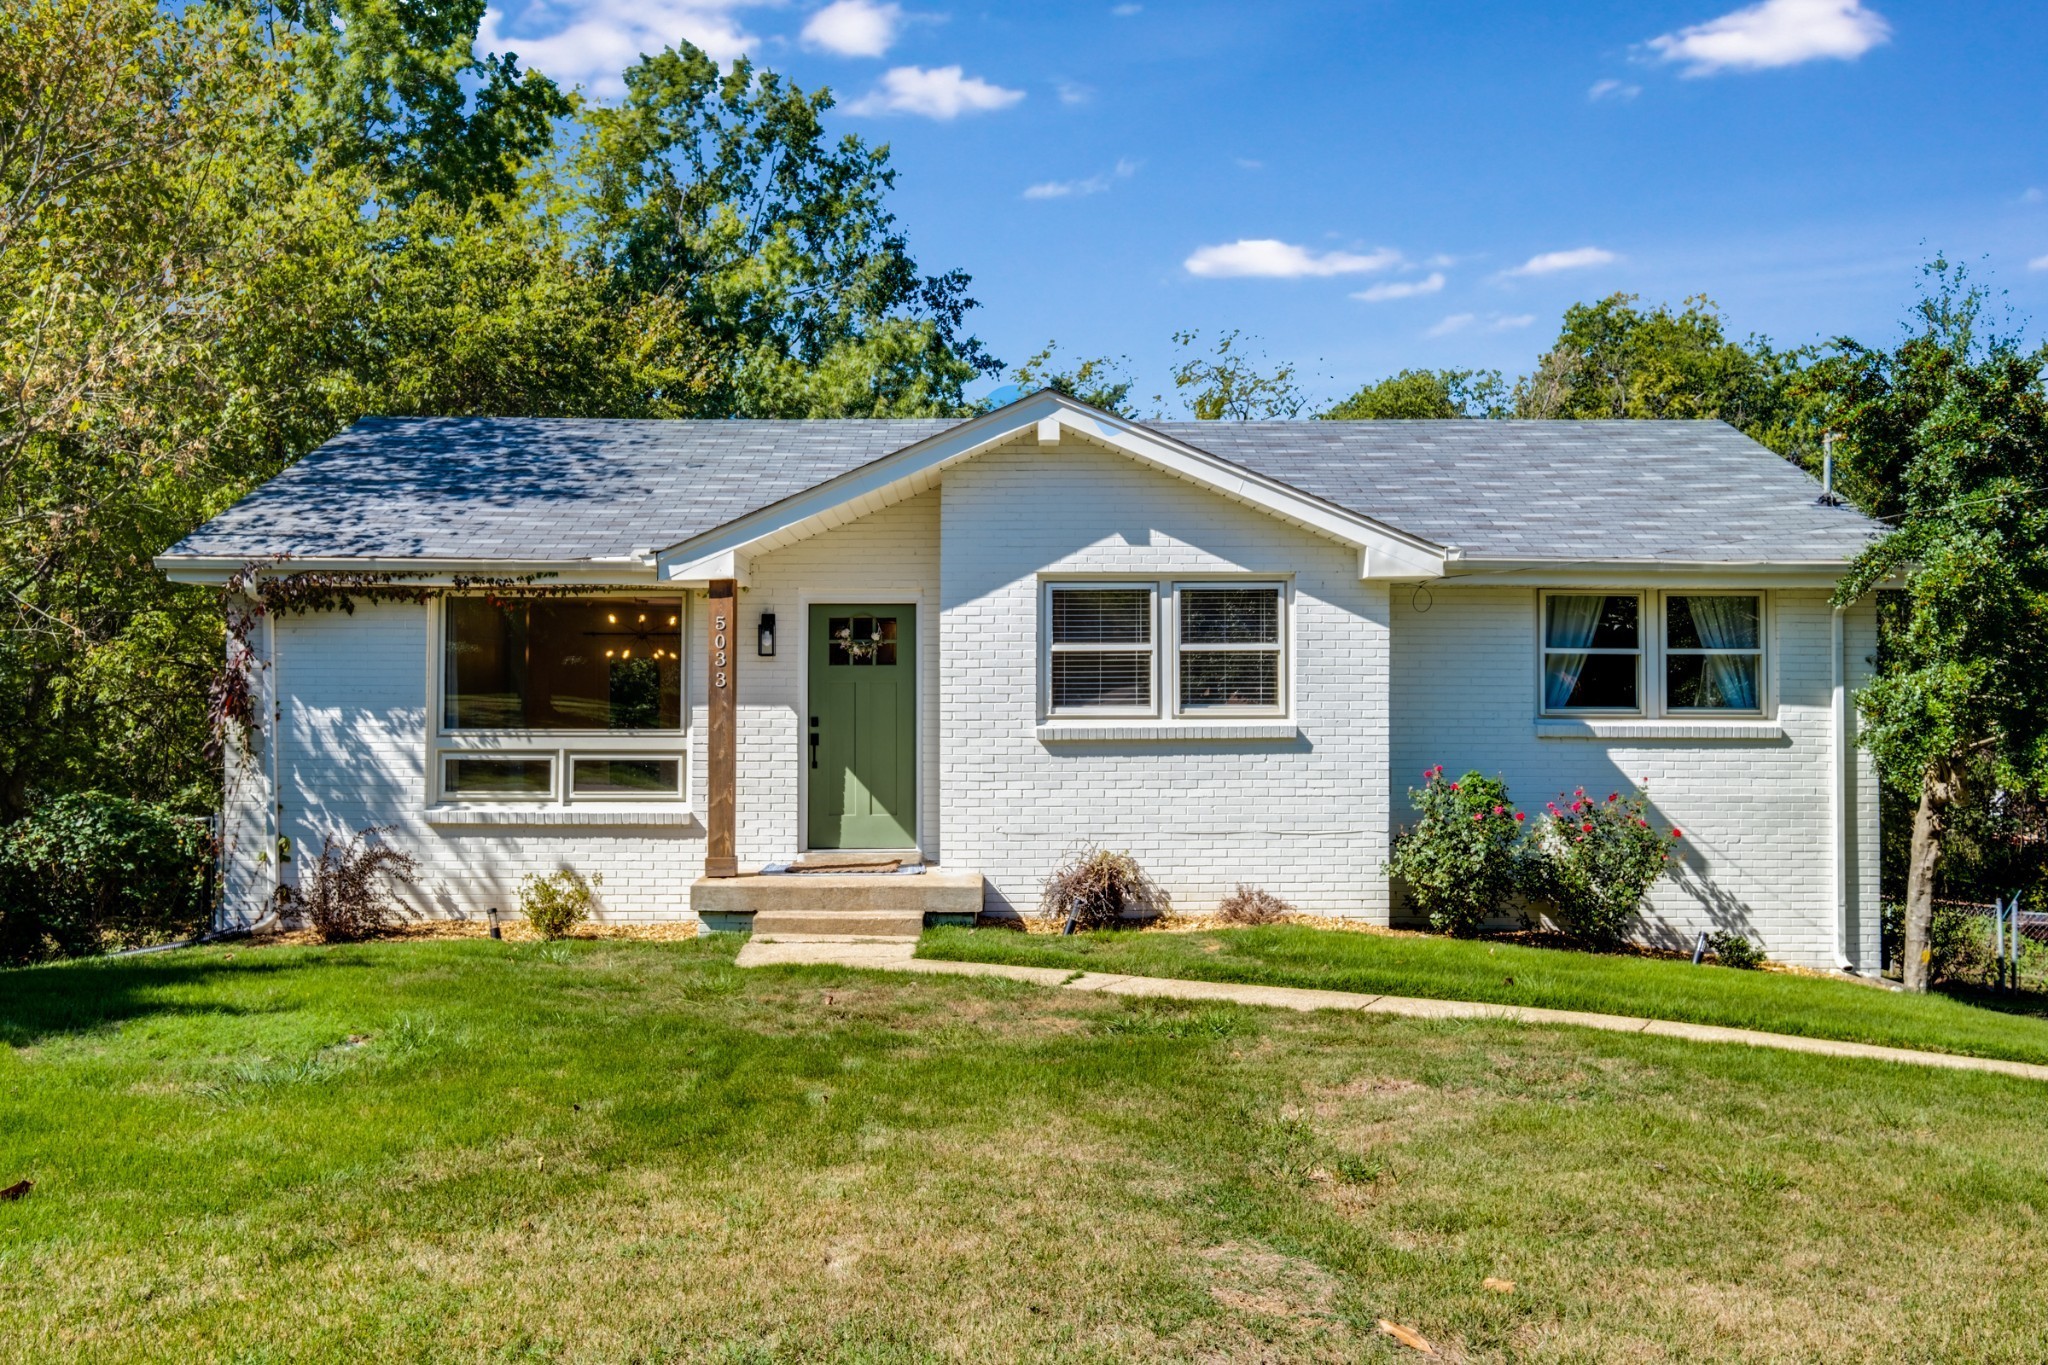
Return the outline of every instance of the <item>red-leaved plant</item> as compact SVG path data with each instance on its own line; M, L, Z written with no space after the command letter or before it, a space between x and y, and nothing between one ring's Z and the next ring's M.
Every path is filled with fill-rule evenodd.
M1641 791L1610 793L1604 801L1588 796L1582 788L1549 804L1533 835L1537 856L1531 863L1530 890L1548 902L1554 917L1565 931L1594 944L1609 945L1623 940L1652 884L1669 868L1673 849L1682 837L1680 829L1662 830L1650 820L1648 800Z

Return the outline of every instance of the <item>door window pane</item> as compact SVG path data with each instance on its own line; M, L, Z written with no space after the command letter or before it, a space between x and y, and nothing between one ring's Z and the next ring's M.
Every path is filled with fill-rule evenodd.
M898 618L891 616L828 617L828 666L879 667L895 666L898 661Z
M676 601L590 598L494 602L481 597L450 597L446 613L444 722L449 729L674 730L681 729L681 605Z

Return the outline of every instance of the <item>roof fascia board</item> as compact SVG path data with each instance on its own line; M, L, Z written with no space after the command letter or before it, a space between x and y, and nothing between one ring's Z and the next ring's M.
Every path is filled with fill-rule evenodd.
M430 585L451 581L455 578L514 578L541 576L560 583L603 585L639 585L657 582L652 558L546 561L423 559L389 556L360 557L308 556L261 563L259 573L274 577L311 572L397 574ZM151 562L173 583L220 585L255 562L244 558L174 555L159 555Z
M1643 581L1734 584L1749 586L1833 586L1848 568L1847 561L1704 561L1625 559L1604 560L1498 559L1453 558L1447 566L1445 585L1610 585Z
M1364 551L1360 563L1366 577L1436 577L1443 572L1444 548L1373 519L1359 516L1223 459L1051 391L1044 391L919 442L660 552L660 575L671 578L714 555L739 550L782 532L804 530L807 522L866 497L890 500L891 490L911 491L947 467L1031 432L1040 444L1054 444L1064 432L1097 443Z

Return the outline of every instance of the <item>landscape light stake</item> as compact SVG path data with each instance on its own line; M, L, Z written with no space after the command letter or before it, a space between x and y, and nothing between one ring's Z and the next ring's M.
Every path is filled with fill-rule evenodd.
M490 907L487 911L487 917L489 922L488 933L489 939L500 940L502 936L499 919L500 913L497 907Z
M1707 944L1709 935L1707 930L1700 930L1697 935L1691 961L1693 966L1697 966L1701 964Z

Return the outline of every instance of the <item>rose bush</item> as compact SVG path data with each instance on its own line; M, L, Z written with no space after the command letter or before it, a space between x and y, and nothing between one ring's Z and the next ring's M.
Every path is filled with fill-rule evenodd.
M1455 780L1446 780L1441 764L1424 771L1425 786L1408 793L1419 819L1397 835L1387 870L1405 885L1408 898L1439 931L1462 935L1474 934L1483 922L1502 914L1526 881L1525 814L1511 805L1504 782L1472 771Z
M1660 830L1649 818L1648 800L1640 791L1611 793L1604 802L1591 797L1581 788L1548 804L1532 838L1536 856L1528 861L1528 891L1546 901L1561 929L1597 945L1610 945L1624 938L1652 884L1667 870L1681 830Z

